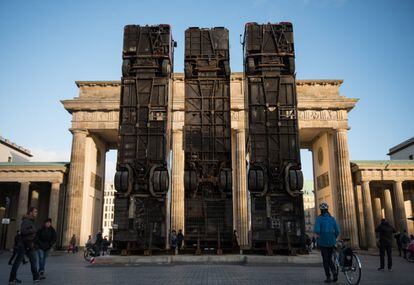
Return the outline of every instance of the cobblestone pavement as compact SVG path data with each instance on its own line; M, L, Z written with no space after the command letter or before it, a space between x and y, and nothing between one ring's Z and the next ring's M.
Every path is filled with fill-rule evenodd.
M170 285L177 284L235 284L239 285L246 284L323 284L324 273L321 265L262 265L221 265L217 264L193 265L151 265L106 267L108 266L94 267L84 262L81 255L63 254L55 256L49 256L47 263L47 279L42 281L41 284L115 284L119 285L126 284L166 284ZM394 257L394 272L377 272L378 257L362 255L363 268L361 284L414 284L414 263L410 263L398 257ZM7 284L9 273L11 266L7 265L10 253L2 253L0 257L0 284ZM20 267L18 277L26 284L32 284L29 264ZM346 284L344 275L340 275L339 284Z

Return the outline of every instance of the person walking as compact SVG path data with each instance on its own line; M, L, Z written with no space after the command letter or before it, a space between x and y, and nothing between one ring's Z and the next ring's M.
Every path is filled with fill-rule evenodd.
M385 219L381 219L380 223L377 227L375 231L378 233L379 239L378 243L380 255L380 267L377 269L380 271L384 271L385 261L385 251L387 254L387 259L388 257L387 263L389 272L390 271L392 271L392 244L393 234L396 232L392 225Z
M69 242L68 252L68 254L71 250L74 255L77 251L77 247L76 245L77 243L76 236L74 233L73 235Z
M399 252L399 256L401 257L402 249L401 237L401 233L399 232L398 232L394 235L394 239L396 240L397 247Z
M17 277L17 272L20 265L25 255L29 258L33 280L35 282L39 282L41 278L40 277L37 270L37 265L34 247L34 242L37 230L36 227L35 222L38 212L37 208L33 207L30 207L28 213L22 218L20 229L21 239L18 240L18 252L13 264L10 274L9 279L9 284L22 283Z
M336 244L336 240L339 235L339 228L334 217L332 217L328 211L329 207L327 203L321 203L319 206L321 214L317 217L316 222L314 227L314 231L317 236L317 242L320 249L323 261L323 265L326 277L324 283L336 282L338 279L338 273L335 268L332 257L335 244ZM331 272L333 276L333 279L331 279Z
M305 238L306 248L309 253L312 251L312 240L307 233L306 235L305 233Z
M102 255L108 254L108 249L110 245L110 241L109 243L108 238L109 237L105 236L102 242Z
M406 230L404 230L400 237L401 241L401 245L403 253L403 258L406 259L407 257L407 248L410 241L410 239Z
M103 247L102 248L103 243L103 239L101 231L99 231L96 235L95 245L98 251L99 255L101 254Z
M177 235L175 230L173 229L170 235L170 247L173 253L174 255L175 253L175 251L177 247Z
M37 231L35 245L36 243L37 251L38 262L39 266L38 269L40 276L44 277L46 260L48 255L49 251L56 242L57 238L56 230L52 226L52 221L49 217L45 222L42 228Z
M88 239L85 245L87 248L92 246L93 244L91 234L90 236L89 234Z
M20 233L20 231L17 231L15 238L14 236L14 241L13 252L11 258L9 260L8 264L11 265L13 264L13 261L16 256L17 256L18 250L18 246L21 238ZM23 255L23 261L22 259L23 264L26 264L27 262Z
M239 246L237 232L235 229L233 232L232 240L232 244L233 250L239 250Z
M181 250L183 245L184 237L184 236L181 229L179 229L179 231L177 235L177 242L178 250Z

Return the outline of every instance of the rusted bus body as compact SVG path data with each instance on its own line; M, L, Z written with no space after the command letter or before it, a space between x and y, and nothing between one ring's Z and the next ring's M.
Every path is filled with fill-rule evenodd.
M213 248L218 250L231 247L233 225L232 210L231 134L230 119L230 75L228 30L223 28L202 29L198 28L188 28L185 33L185 113L184 136L185 166L185 240L187 248Z
M166 204L169 187L169 178L168 165L170 116L169 107L174 45L171 35L170 25L145 26L129 25L124 28L124 36L119 128L117 171L115 177L115 187L117 191L115 198L114 233L114 244L117 250L134 250L165 249L167 240Z
M245 98L248 109L247 125L247 150L249 158L248 185L251 202L251 218L252 244L253 248L265 248L269 251L282 251L290 253L296 249L304 249L304 236L305 232L304 221L303 199L300 191L303 186L303 176L301 171L300 150L298 135L297 100L295 77L295 67L293 35L293 29L291 23L266 24L248 23L245 27L244 42Z

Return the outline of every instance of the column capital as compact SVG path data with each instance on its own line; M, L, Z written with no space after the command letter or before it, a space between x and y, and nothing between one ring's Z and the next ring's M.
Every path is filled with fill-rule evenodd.
M29 181L23 181L18 183L20 183L20 186L21 188L25 186L25 187L29 187L31 182Z
M336 128L338 129L334 129L334 133L347 133L349 129L350 128Z
M245 132L245 129L241 128L232 128L231 130L235 133L237 134Z
M182 133L183 131L183 129L181 128L175 128L177 129L172 129L172 132L175 133Z
M56 188L57 187L61 187L59 186L63 183L62 182L50 181L52 189Z
M86 129L70 128L69 131L73 134L78 133L82 133L86 135L90 134L88 133L90 132Z
M406 180L403 178L394 178L393 181L394 184L401 184Z

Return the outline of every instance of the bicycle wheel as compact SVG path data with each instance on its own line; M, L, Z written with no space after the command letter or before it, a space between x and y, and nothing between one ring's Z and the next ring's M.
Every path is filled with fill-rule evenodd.
M358 256L354 253L352 255L352 265L348 267L344 268L344 273L346 277L347 283L351 285L358 285L361 279L361 272L362 274L361 267L361 262Z
M87 248L84 252L84 259L88 262L90 262L93 256L91 251L88 249Z

